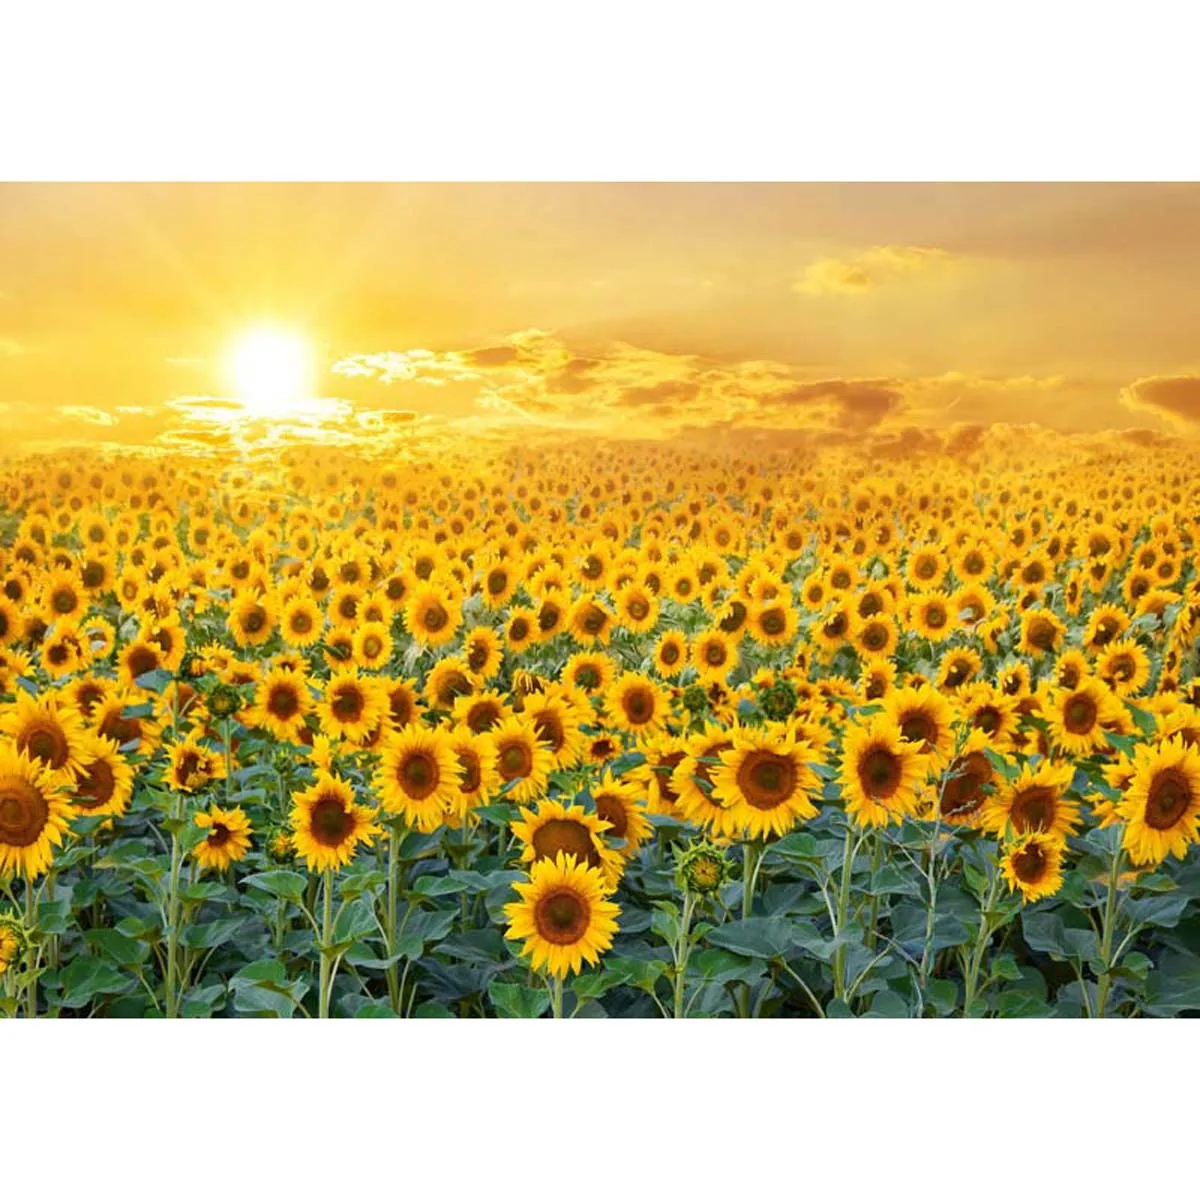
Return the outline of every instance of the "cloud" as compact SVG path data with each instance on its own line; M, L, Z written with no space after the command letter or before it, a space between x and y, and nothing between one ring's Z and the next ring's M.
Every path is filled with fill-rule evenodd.
M74 405L67 405L59 407L59 412L64 419L75 420L87 424L106 426L112 426L118 424L118 418L113 414L90 406Z
M822 258L808 264L793 287L797 292L814 295L863 293L901 280L935 272L943 272L956 261L953 255L943 250L931 247L890 245L873 247L848 256Z
M1178 427L1188 428L1200 423L1200 375L1176 375L1172 376L1153 376L1137 380L1123 390L1120 397L1121 403L1132 411L1148 412L1165 420Z

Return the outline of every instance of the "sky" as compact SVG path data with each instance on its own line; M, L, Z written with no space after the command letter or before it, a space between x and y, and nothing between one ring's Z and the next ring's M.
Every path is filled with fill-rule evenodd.
M62 445L222 448L284 439L337 440L435 435L553 439L580 433L623 438L834 442L912 438L973 426L1037 424L1070 436L1134 428L1187 438L1200 426L1200 354L1195 341L1196 281L1200 271L1200 187L1188 184L235 184L0 184L0 408L10 452ZM228 377L229 347L243 331L265 322L299 332L318 365L311 396L267 417L245 406Z

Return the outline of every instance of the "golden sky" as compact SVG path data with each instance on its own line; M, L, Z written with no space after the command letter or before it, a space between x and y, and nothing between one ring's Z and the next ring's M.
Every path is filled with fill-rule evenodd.
M1182 184L844 184L399 184L0 185L0 409L12 451L52 444L219 445L291 436L331 438L423 432L550 438L578 432L641 438L671 436L843 442L872 437L921 438L920 430L1034 422L1067 433L1133 428L1187 435L1200 424L1200 354L1195 339L1196 280L1200 272L1200 187ZM296 329L310 340L319 368L312 401L266 421L245 413L222 370L233 338L263 320Z

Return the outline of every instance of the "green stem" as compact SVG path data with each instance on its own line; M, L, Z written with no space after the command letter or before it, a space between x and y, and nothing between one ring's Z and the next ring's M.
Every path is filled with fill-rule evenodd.
M1108 885L1108 890L1102 923L1101 959L1104 964L1104 969L1099 978L1097 994L1096 1014L1097 1018L1105 1018L1106 1004L1111 985L1111 973L1115 964L1112 948L1115 926L1116 905L1118 892L1118 882L1124 858L1123 849L1113 854Z
M387 938L387 955L390 960L396 953L396 935L398 900L400 880L398 836L394 827L389 831L387 873L387 893L385 923ZM386 972L389 1000L392 1010L398 1014L401 1012L398 964L390 961Z
M690 927L695 908L695 898L691 892L686 892L683 911L679 924L678 935L674 949L674 1019L682 1019L684 1015L685 986L687 965L690 954Z
M182 848L178 827L183 818L184 810L182 793L175 792L173 796L172 810L173 828L171 838L171 862L168 887L167 923L168 927L166 995L166 1018L177 1018L179 1011L178 961L180 922L179 884L182 861Z
M557 976L552 982L550 987L552 1007L552 1015L554 1019L562 1019L563 997L563 979Z
M963 1016L970 1016L973 1003L976 997L979 975L985 954L993 933L990 914L996 902L1002 877L999 868L993 865L990 889L981 909L979 930L964 975L964 987Z
M841 937L846 923L849 907L854 860L858 844L858 834L853 824L848 822L846 830L843 859L839 888L835 935ZM834 990L835 998L844 1000L846 989L845 968L846 948L844 942L836 948L834 963Z
M332 871L327 868L323 875L322 885L323 899L323 912L320 954L320 972L318 1006L319 1018L324 1019L329 1017L330 996L332 981L331 977L332 957Z
M875 950L877 939L877 928L880 897L874 885L875 878L881 866L883 850L883 839L881 831L875 830L872 837L873 844L870 868L873 892L870 903L866 937L866 943L871 952Z
M37 927L38 905L32 882L29 876L26 876L25 911L25 925L30 934L30 943L27 952L28 981L26 995L26 1014L28 1018L37 1018L37 991L38 965L35 959L35 951L33 940Z
M765 847L761 841L749 841L744 844L743 891L742 914L743 919L750 917L753 906L754 891Z

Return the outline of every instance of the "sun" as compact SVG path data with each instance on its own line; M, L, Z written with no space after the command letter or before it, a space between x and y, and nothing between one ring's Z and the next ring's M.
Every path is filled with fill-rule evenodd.
M248 329L238 336L229 348L226 360L228 381L237 397L252 415L266 418L286 416L312 398L315 372L313 351L305 337L297 331L277 326L263 325Z

